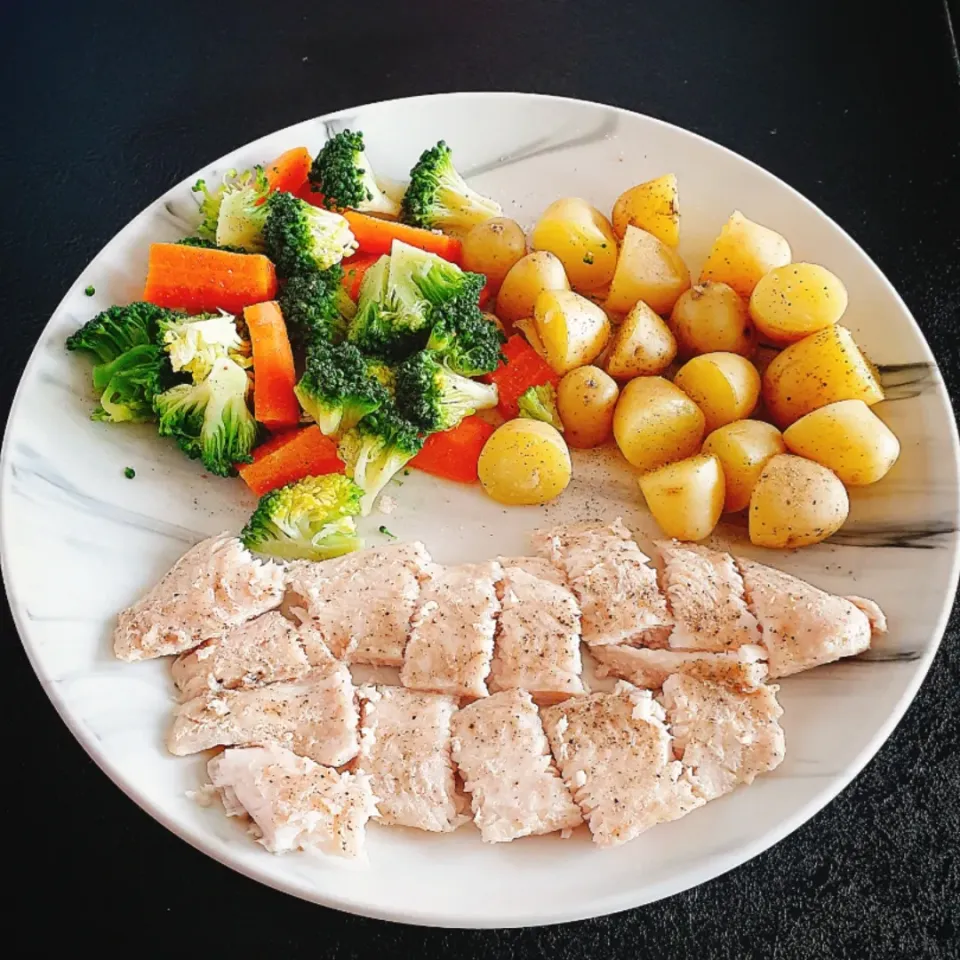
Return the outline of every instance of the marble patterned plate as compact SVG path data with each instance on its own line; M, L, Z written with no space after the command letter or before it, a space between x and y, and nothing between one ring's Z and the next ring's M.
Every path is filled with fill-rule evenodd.
M695 272L723 221L734 208L785 233L797 258L823 262L845 281L851 298L845 321L880 368L890 397L878 410L902 440L903 457L883 483L853 493L851 520L828 543L793 554L752 550L740 525L721 525L716 540L838 592L866 595L884 603L891 630L867 655L787 679L781 692L788 749L784 765L751 786L615 850L595 850L586 836L538 838L485 847L471 828L446 837L371 827L368 865L265 852L217 807L203 808L186 796L204 781L204 760L168 757L161 744L173 704L168 662L121 664L112 657L110 636L116 613L147 589L191 543L222 529L238 531L255 503L240 481L208 477L147 425L114 427L90 422L89 364L64 352L64 338L97 310L141 294L149 243L179 238L198 222L189 177L140 214L105 247L70 289L43 333L24 374L6 432L0 484L3 574L16 622L37 675L67 725L102 769L147 812L196 847L250 877L308 900L361 914L417 923L467 927L542 924L605 914L669 896L737 866L787 835L829 802L869 760L903 714L927 671L945 627L958 575L958 441L950 405L932 355L903 302L867 256L841 229L791 188L739 156L699 137L648 117L585 102L518 94L455 94L380 103L301 123L237 150L200 173L212 181L230 167L243 169L301 143L315 151L332 130L363 128L375 169L401 179L425 146L445 137L464 175L527 227L559 195L583 195L605 211L629 185L672 170L679 178L683 216L682 254ZM524 552L526 531L552 519L621 515L642 539L656 534L632 477L614 455L576 455L574 481L560 500L546 508L504 509L474 490L413 473L392 492L399 504L387 522L398 537L422 538L441 562ZM367 524L371 544L385 518L373 516Z

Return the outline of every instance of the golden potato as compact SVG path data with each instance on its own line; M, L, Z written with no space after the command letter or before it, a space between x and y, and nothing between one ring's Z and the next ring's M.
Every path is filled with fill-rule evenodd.
M677 373L673 382L697 404L703 412L706 419L706 430L710 432L725 424L749 417L755 408L760 395L761 379L755 368L749 360L735 353L714 352L690 359Z
M517 222L509 218L495 217L473 226L463 239L462 248L463 265L464 269L486 275L492 289L499 288L508 272L526 253L526 238L523 230Z
M783 439L790 452L814 461L834 472L845 485L852 486L868 485L882 479L900 456L900 445L898 439L884 422L861 400L852 399L831 403L803 416L785 431Z
M787 347L770 362L763 376L762 394L767 410L778 425L785 427L815 409L840 400L859 399L871 406L883 399L883 392L873 367L858 348L849 330L839 325L832 325Z
M570 286L562 264L558 258L549 252L543 251L525 255L513 265L503 280L496 299L495 313L504 323L512 324L526 317L532 317L537 297L545 290L569 290Z
M629 225L645 230L672 248L679 244L680 219L677 177L673 174L669 174L637 185L624 192L615 203L612 213L612 223L615 234L622 240Z
M617 384L610 376L598 367L588 365L571 370L562 377L557 389L557 405L559 414L564 426L564 437L570 447L585 449L598 446L609 438L619 391Z
M719 236L715 241L700 274L700 282L715 281L728 284L742 297L749 298L760 279L771 270L790 262L792 257L789 245L784 237L772 230L748 219L736 210L724 225Z
M560 259L573 288L586 291L596 289L608 283L613 276L617 261L617 241L610 223L602 213L583 199L572 197L557 200L546 209L534 228L531 237L531 245L534 250L550 251Z
M848 301L847 291L840 279L826 268L816 264L798 262L775 268L761 278L750 297L749 312L760 336L770 343L781 346L795 342L814 332L837 323L845 312Z
M752 357L756 346L755 330L749 316L747 303L726 283L705 282L692 287L680 295L671 312L670 325L677 340L679 353L686 357L718 351L735 353L747 357Z
M615 331L610 347L602 364L609 375L621 380L631 379L637 376L661 373L671 364L677 353L676 339L666 323L644 301L638 301Z
M748 506L753 489L767 461L775 455L788 452L781 433L775 426L758 420L739 420L727 424L711 432L704 442L701 453L714 455L720 460L725 479L725 498L724 511L728 513L738 512Z
M611 325L606 313L598 306L587 299L571 291L544 291L537 299L534 310L534 319L536 330L543 348L543 355L552 368L561 375L574 368L591 362L602 352L610 336Z
M652 515L666 536L682 540L696 541L707 537L716 527L723 509L725 497L725 479L720 462L716 456L700 454L659 468L639 477L639 485Z
M614 414L613 431L618 447L628 462L641 471L647 471L690 456L698 451L704 435L705 423L704 415L697 405L680 389L661 377L639 377L629 382L621 392Z
M545 503L559 496L570 482L572 468L569 452L560 433L546 422L532 419L520 418L508 421L497 428L484 445L478 463L479 478L485 492L498 502L509 505L528 505Z
M826 468L810 460L788 454L780 454L768 459L752 492L749 507L749 537L754 546L787 549L819 543L838 530L846 520L849 510L849 499L845 488L837 476Z
M649 233L636 227L627 226L609 293L605 305L607 309L616 313L626 313L641 299L659 314L668 315L680 296L690 285L690 276L688 268L677 252Z

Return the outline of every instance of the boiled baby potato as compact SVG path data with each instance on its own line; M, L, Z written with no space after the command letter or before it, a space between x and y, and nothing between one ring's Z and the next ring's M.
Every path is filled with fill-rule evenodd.
M624 380L639 376L661 373L671 364L677 353L677 342L672 332L663 320L644 301L638 301L616 330L603 365L609 375L617 379Z
M708 281L694 286L682 293L673 308L670 317L670 325L676 337L680 354L686 357L718 351L735 353L747 357L753 356L756 345L755 331L749 315L746 301L728 284Z
M622 239L629 225L645 230L669 246L676 247L679 243L680 220L677 177L673 174L669 174L637 185L624 192L615 203L612 213L612 225L617 236Z
M720 462L716 456L700 454L662 467L639 477L639 484L651 513L666 536L681 540L696 541L706 537L714 530L722 513L725 499L725 480Z
M602 213L583 199L572 197L557 200L546 209L534 228L531 237L531 245L534 250L548 251L560 258L573 289L594 290L608 283L613 276L617 262L617 241L610 223Z
M839 321L847 308L848 298L846 289L838 277L822 266L810 263L792 263L774 269L761 278L750 297L749 312L759 334L768 342L782 346L792 343Z
M699 450L704 435L705 418L698 406L678 387L661 377L639 377L629 382L621 392L614 414L613 431L618 447L630 464L642 471L652 470L665 464L691 456Z
M690 285L690 276L688 268L677 252L648 232L633 226L627 226L605 307L615 313L626 313L640 300L645 301L657 314L668 315L679 298Z
M828 469L810 460L789 454L779 454L768 460L752 492L749 507L749 537L754 546L787 549L819 543L837 531L846 520L849 510L849 502L846 490L838 477Z
M715 352L693 358L683 365L674 378L674 384L690 397L702 410L706 419L706 430L710 432L725 424L749 417L755 408L760 395L761 379L753 364L745 358L735 353Z
M605 442L610 436L619 389L615 381L599 367L588 365L571 370L563 376L557 388L557 407L564 429L564 438L571 447L584 449L595 447Z
M561 494L570 481L572 468L569 452L561 434L552 426L542 421L523 418L508 421L497 428L484 445L479 458L478 467L479 479L486 493L496 501L508 505L529 505L546 503Z
M768 412L778 425L785 427L811 411L839 400L859 399L871 406L885 397L873 367L858 348L849 330L839 325L832 325L789 346L771 360L763 375L762 395Z
M790 247L786 239L774 231L748 219L736 210L727 221L713 245L700 274L700 282L713 281L727 283L743 298L749 298L760 279L772 269L789 263L792 259Z
M592 362L603 350L610 336L610 321L605 312L598 306L587 299L571 291L557 290L547 290L538 296L534 309L535 327L543 348L543 355L552 368L561 375L574 368Z
M509 218L495 217L476 224L464 237L462 245L463 266L465 270L485 274L492 289L499 288L508 272L526 253L526 240L524 232L517 222Z
M731 422L711 432L704 442L701 453L715 455L720 461L725 479L725 512L732 513L745 509L749 504L751 494L767 461L773 456L788 452L779 429L768 423L750 419Z
M551 253L543 251L528 254L522 257L510 268L501 285L497 296L495 312L504 323L511 324L528 317L532 317L537 297L545 290L569 290L570 286L561 261Z
M854 486L871 484L883 478L899 457L900 447L898 439L884 422L861 400L852 399L831 403L803 416L787 429L782 438L791 452L816 462L834 472L845 485Z

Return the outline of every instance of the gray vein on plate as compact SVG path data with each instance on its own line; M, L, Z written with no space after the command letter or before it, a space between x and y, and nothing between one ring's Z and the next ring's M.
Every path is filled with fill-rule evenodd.
M934 365L926 362L880 365L878 369L880 380L885 392L885 399L889 401L901 400L914 398L927 391L938 383Z
M888 651L890 652L879 651L862 654L856 657L850 658L849 662L853 664L867 662L911 662L921 659L923 655L922 651L916 650L905 650L903 651Z
M902 526L881 523L871 524L860 524L848 529L842 529L830 537L828 542L845 546L918 549L930 550L945 547L946 543L930 542L940 538L946 538L958 532L956 525L947 521L931 521L928 525Z

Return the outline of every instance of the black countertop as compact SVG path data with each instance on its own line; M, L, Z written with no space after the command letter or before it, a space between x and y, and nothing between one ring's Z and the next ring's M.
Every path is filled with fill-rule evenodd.
M854 236L897 287L927 335L954 398L960 395L960 63L946 3L930 0L888 7L812 0L800 5L678 0L672 3L482 2L348 5L313 2L202 4L169 0L162 4L0 3L0 33L3 37L0 167L4 192L0 247L1 410L4 420L21 370L36 337L69 283L112 235L151 200L195 169L241 143L301 119L358 103L427 92L494 89L539 91L603 101L672 121L742 153L799 189ZM5 605L0 612L0 634L13 659L11 719L31 735L7 739L7 864L25 912L41 901L51 923L7 923L15 944L29 933L32 951L66 945L155 954L214 947L219 953L344 958L435 952L462 958L501 957L815 958L960 957L960 682L960 627L956 610L942 648L915 704L874 761L834 803L778 846L721 878L672 899L617 916L559 927L503 932L426 931L355 918L301 903L253 883L199 854L149 818L107 780L68 733L31 673Z

